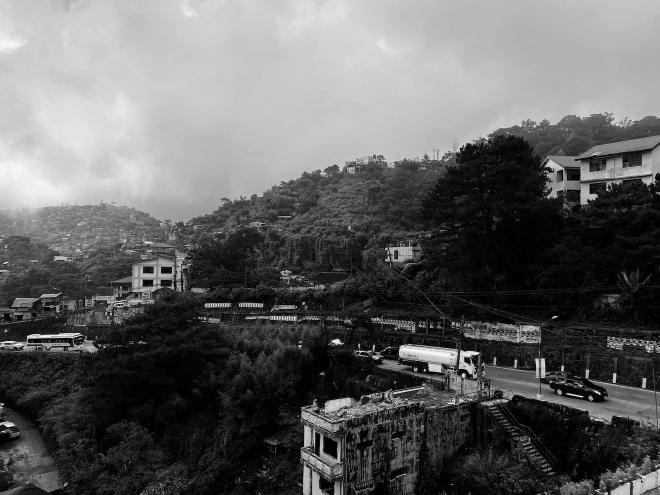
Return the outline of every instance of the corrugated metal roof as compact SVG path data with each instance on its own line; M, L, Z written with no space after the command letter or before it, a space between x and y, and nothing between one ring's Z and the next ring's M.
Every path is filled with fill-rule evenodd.
M16 298L12 304L12 308L31 308L36 301L39 299L35 298Z
M580 164L575 161L576 156L551 155L546 157L546 161L551 160L555 162L561 166L565 168L575 167L579 168Z
M660 145L660 135L659 135L642 138L629 140L610 143L595 146L575 158L577 160L583 160L591 157L606 156L650 150Z

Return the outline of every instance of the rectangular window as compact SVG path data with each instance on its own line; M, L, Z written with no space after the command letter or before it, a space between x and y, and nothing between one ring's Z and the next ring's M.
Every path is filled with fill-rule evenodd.
M319 433L315 431L314 438L314 454L318 456L320 453L320 448L321 438Z
M642 164L642 155L640 154L635 154L633 155L627 155L623 157L623 168L635 167L643 165Z
M334 483L330 481L325 480L322 476L319 476L319 482L318 480L319 489L322 493L326 494L330 494L334 495Z
M589 172L593 172L602 171L606 169L606 159L602 158L595 158L590 160Z
M323 443L323 452L328 455L334 458L337 458L338 444L335 440L329 438L324 436Z
M567 190L566 193L566 201L575 203L579 203L580 201L580 191L578 190Z
M398 260L398 256L399 252L398 250L394 250L394 260Z
M154 272L154 267L152 266L143 266L142 270L144 274L153 274Z
M580 179L580 169L576 168L574 169L568 169L566 170L567 178L568 181L579 181Z
M557 178L557 182L562 182L563 180L564 174L563 170L558 170L556 174Z
M143 280L143 287L153 287L153 280Z
M172 280L167 279L165 280L161 280L160 285L163 287L171 287L172 285Z
M173 271L172 267L161 267L160 272L162 274L171 274L173 273L172 269Z
M636 178L637 179L632 179L622 180L623 184L628 184L635 183L639 184L643 183L642 179Z
M600 194L606 191L606 185L603 181L598 183L593 183L589 184L589 193L592 194Z

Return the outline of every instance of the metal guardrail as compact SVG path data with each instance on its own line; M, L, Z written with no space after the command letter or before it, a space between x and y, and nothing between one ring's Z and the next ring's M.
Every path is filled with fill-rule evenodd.
M512 412L503 404L499 406L499 408L508 420L517 428L525 432L535 446L543 455L554 468L557 464L557 459L543 444L534 432L527 426L520 423Z

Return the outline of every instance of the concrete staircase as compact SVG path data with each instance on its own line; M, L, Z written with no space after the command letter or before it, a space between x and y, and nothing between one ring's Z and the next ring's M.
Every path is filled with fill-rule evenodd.
M516 451L548 476L552 476L556 474L553 466L556 462L551 453L542 445L540 441L528 427L520 424L506 408L507 399L496 399L482 403L495 423L505 431L513 443L513 450Z

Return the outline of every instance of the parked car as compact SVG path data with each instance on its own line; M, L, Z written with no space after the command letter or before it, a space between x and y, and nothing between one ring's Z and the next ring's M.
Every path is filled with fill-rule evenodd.
M603 401L609 395L604 387L595 384L589 380L584 378L571 377L550 382L550 388L553 389L558 396L573 396L585 399L591 402L596 401Z
M370 359L380 365L383 361L383 356L379 353L373 351L367 350L358 350L353 353L356 357L364 359Z
M399 358L399 346L389 346L378 352L385 358L390 359L395 359L395 360Z
M336 338L335 338L328 343L328 347L340 347L344 345L344 344L340 339Z
M568 373L564 371L550 371L545 373L545 378L540 379L544 383L550 383L554 381L560 380L564 380L570 377Z
M24 344L19 342L13 341L2 341L4 342L0 342L0 350L5 350L20 351L24 349Z
M0 423L0 442L12 440L17 438L21 436L20 430L16 427L14 423L6 421Z

